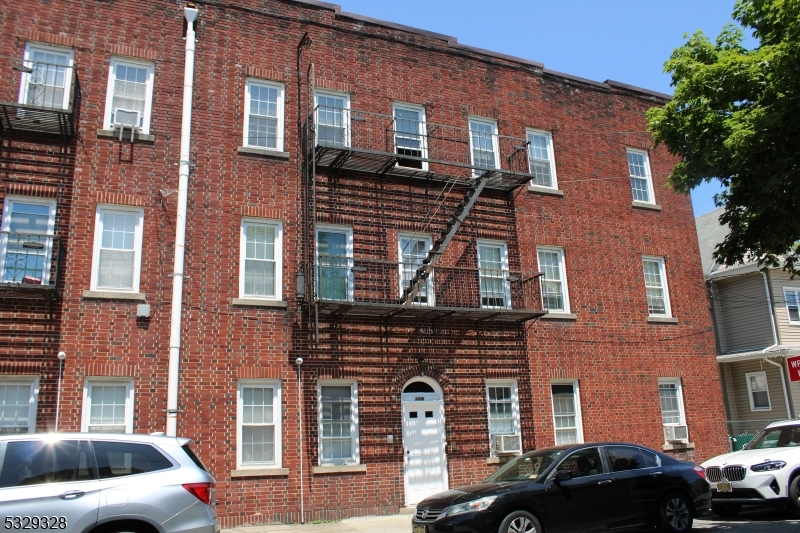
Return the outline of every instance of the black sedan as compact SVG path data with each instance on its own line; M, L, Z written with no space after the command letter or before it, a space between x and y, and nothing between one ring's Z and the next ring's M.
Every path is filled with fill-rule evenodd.
M710 488L701 467L640 446L622 443L599 443L555 447L537 450L517 457L507 463L482 483L450 490L427 498L418 504L412 522L412 533L585 533L595 531L634 529L649 525L667 533L684 533L692 529L693 517L708 512L711 502Z

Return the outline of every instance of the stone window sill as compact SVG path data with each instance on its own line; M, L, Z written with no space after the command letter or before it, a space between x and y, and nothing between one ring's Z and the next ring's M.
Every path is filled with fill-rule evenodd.
M632 201L632 207L641 209L657 211L662 211L662 206L655 204L651 204L646 202L636 201Z
M513 459L517 457L516 455L509 455L505 456L491 456L487 458L486 463L488 465L500 465L504 464Z
M252 299L250 298L231 298L231 305L247 307L261 307L284 308L288 308L288 302L280 300Z
M288 476L289 472L289 468L243 468L230 471L230 476L233 478L253 477L282 476Z
M366 465L362 464L357 465L321 466L314 466L311 472L315 475L335 474L342 473L366 473L367 469Z
M146 301L146 293L122 292L87 290L83 291L83 297L87 299L98 299L121 300Z
M527 191L533 193L562 197L564 196L564 192L560 190L546 187L533 185L529 185Z
M577 320L577 315L573 313L550 312L540 317L541 320L552 320L573 321Z
M696 445L692 442L687 443L667 443L663 444L662 449L665 451L676 451L694 449Z
M240 146L237 150L240 154L260 156L277 159L288 160L290 154L287 152L280 151L261 148L253 147Z
M647 322L649 323L678 324L678 319L674 317L667 317L651 316L647 316Z
M120 134L119 130L101 130L103 129L97 131L97 136L101 138L110 138L119 141L120 139ZM156 139L156 135L146 134L136 132L134 136L134 142L154 143ZM122 133L122 142L130 142L131 138L129 130Z

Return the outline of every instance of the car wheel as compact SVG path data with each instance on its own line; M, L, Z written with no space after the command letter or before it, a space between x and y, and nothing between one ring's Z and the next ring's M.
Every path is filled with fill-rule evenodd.
M541 527L537 519L531 513L524 511L515 511L506 516L501 525L498 533L542 533Z
M723 517L730 517L734 516L740 512L741 508L741 504L724 503L722 504L718 504L712 505L711 510L716 514Z
M796 517L800 517L800 475L797 475L791 482L789 488L789 494L790 500L788 505L788 509L789 513Z
M692 508L690 503L686 497L679 493L675 492L667 495L661 502L659 509L659 514L657 524L658 530L664 533L682 533L690 531L693 523Z

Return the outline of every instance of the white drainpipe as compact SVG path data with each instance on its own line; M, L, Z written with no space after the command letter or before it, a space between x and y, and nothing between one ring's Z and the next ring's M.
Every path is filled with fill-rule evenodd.
M184 91L183 96L180 146L178 198L173 276L173 289L171 311L171 326L169 346L169 364L166 431L167 436L177 436L178 395L180 359L183 279L188 190L192 105L195 40L194 22L199 12L191 3L184 10L184 15L187 22L185 53Z

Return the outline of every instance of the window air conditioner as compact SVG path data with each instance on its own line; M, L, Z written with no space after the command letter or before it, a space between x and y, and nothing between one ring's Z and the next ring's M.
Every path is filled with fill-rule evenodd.
M518 434L505 434L501 435L492 435L492 450L496 455L513 454L519 454L522 452L521 443L521 436Z
M113 128L120 128L120 142L122 139L122 132L127 128L131 128L131 143L134 139L134 133L139 129L140 117L139 111L135 110L129 110L118 108L114 110L114 119Z
M664 431L665 441L668 443L688 443L688 433L687 426L683 425L664 425Z

